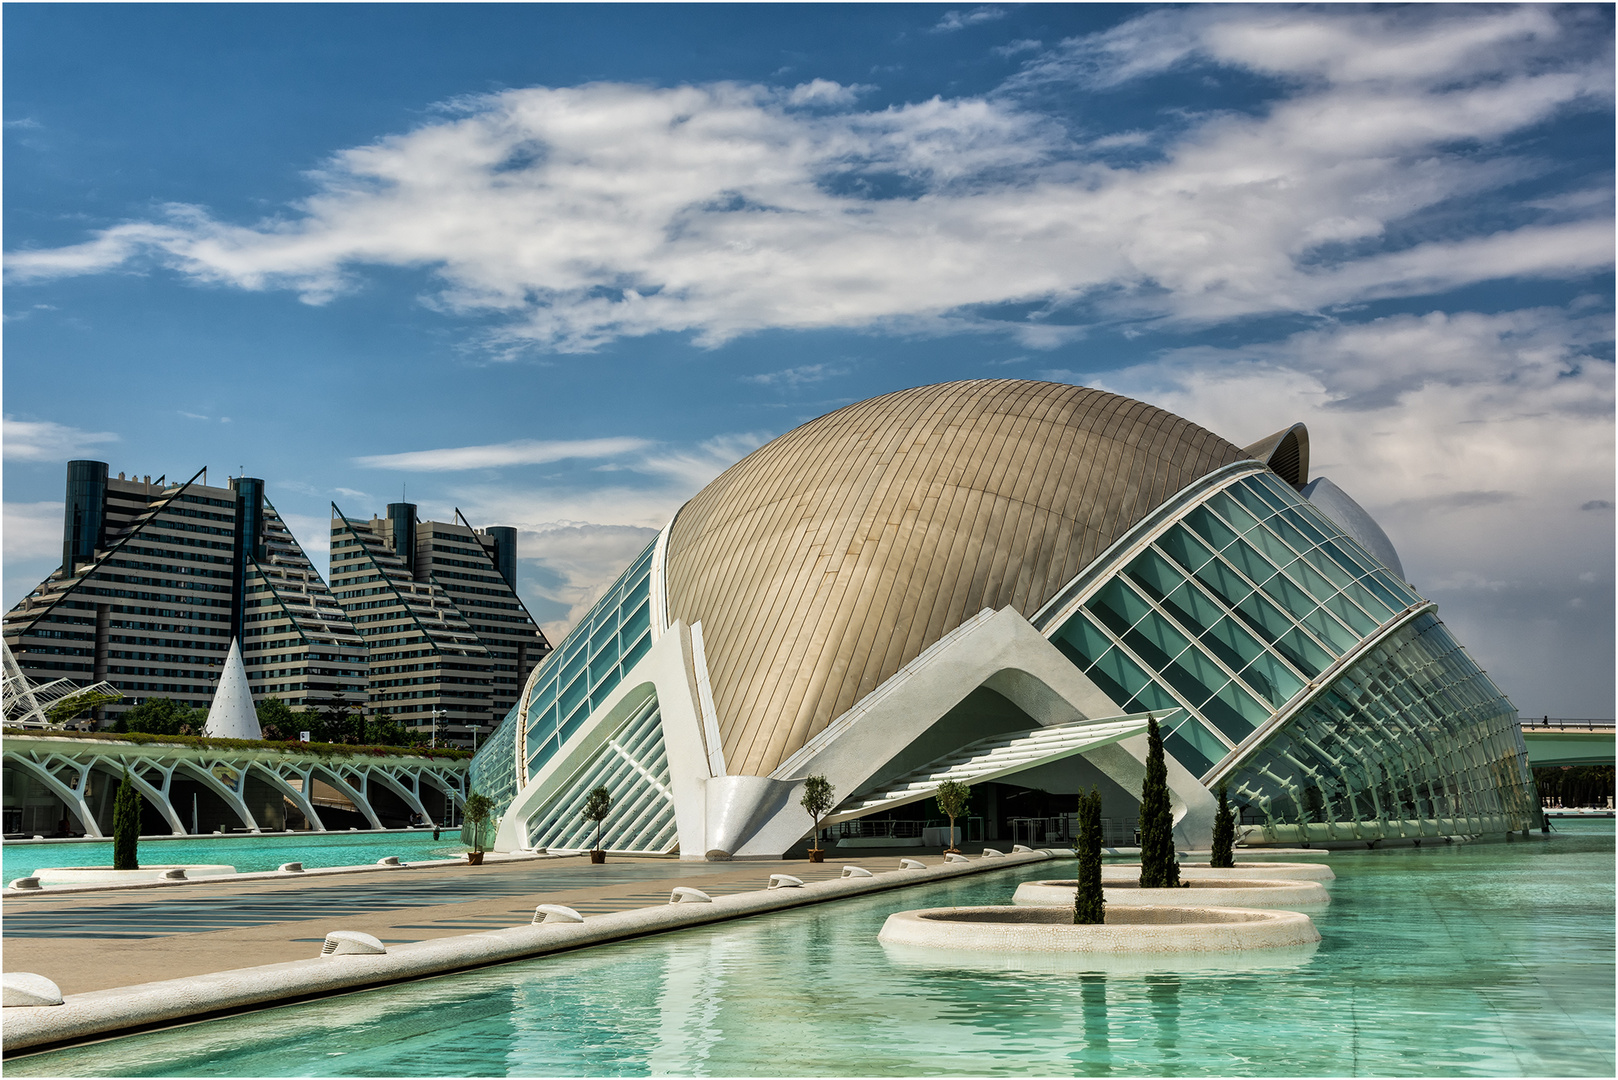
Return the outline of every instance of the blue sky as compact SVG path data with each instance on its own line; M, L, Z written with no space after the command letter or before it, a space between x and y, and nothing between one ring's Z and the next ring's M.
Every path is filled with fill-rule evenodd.
M58 561L64 461L95 456L130 474L255 474L323 569L328 500L362 517L407 493L425 515L522 529L521 590L537 618L557 637L687 497L760 442L840 405L907 386L960 378L1025 377L1091 384L1154 402L1244 444L1300 419L1311 427L1314 464L1379 517L1415 583L1525 713L1610 717L1614 690L1612 7L699 6L383 5L7 5L3 11L5 152L4 603L13 604Z

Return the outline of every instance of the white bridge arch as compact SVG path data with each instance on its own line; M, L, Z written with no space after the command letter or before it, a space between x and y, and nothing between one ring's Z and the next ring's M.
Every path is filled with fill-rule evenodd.
M437 756L312 753L272 748L223 748L166 742L131 742L46 735L7 735L4 744L4 766L16 779L7 778L8 833L40 831L9 819L15 801L27 802L27 792L12 792L11 785L26 778L56 800L69 830L97 838L110 833L110 791L126 770L140 793L172 835L222 831L272 832L284 828L292 811L309 831L328 831L330 819L363 820L367 829L388 829L390 820L401 823L442 820L464 807L469 759ZM208 795L209 816L205 828L197 809L201 795Z

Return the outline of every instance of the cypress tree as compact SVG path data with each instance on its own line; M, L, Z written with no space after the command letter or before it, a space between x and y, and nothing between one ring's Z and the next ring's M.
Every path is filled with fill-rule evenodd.
M1078 803L1078 864L1074 919L1074 924L1100 924L1104 922L1104 900L1101 873L1101 797L1094 787L1089 795L1080 793Z
M1212 849L1210 866L1216 868L1233 868L1235 864L1233 849L1235 835L1234 818L1228 801L1226 785L1221 784L1218 790L1219 805L1212 831Z
M1172 814L1161 733L1155 717L1148 715L1148 751L1145 780L1142 793L1140 825L1142 866L1139 882L1141 888L1163 888L1178 887L1180 883L1172 834Z
M138 792L126 768L116 792L114 802L113 870L138 870L137 846L141 817L142 798Z

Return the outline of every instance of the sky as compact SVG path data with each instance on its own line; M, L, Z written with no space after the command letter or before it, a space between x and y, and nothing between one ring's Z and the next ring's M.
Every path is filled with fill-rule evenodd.
M65 461L87 456L134 475L254 475L323 571L331 501L360 519L408 498L425 518L519 527L519 592L556 641L689 496L758 444L840 406L910 385L1003 376L1087 384L1155 403L1243 445L1301 420L1312 433L1312 475L1327 475L1379 519L1415 585L1526 715L1614 715L1613 16L1612 6L661 5L4 5L4 597L10 607L58 565Z

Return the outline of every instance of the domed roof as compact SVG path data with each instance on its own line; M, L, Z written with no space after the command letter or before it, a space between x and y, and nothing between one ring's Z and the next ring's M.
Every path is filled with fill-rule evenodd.
M974 380L908 389L847 406L781 435L724 472L682 508L671 528L666 557L669 618L702 623L706 658L727 768L731 774L766 775L837 717L972 614L1009 605L1029 617L1122 534L1172 495L1210 471L1249 455L1211 432L1154 406L1092 388L1020 380Z

